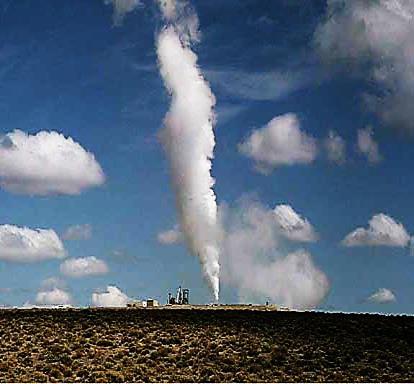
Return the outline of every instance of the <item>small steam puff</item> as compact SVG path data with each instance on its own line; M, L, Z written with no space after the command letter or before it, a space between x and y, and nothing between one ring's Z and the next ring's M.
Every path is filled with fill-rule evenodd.
M211 161L215 144L213 128L215 98L197 66L197 57L190 47L190 42L197 39L198 18L194 12L190 12L185 2L180 2L169 0L159 0L160 7L167 24L160 32L157 39L157 53L161 75L172 98L170 108L164 120L164 128L160 135L161 140L170 162L172 179L180 221L180 226L190 252L199 257L205 275L217 301L219 296L219 257L216 196L213 190L214 180L211 175Z

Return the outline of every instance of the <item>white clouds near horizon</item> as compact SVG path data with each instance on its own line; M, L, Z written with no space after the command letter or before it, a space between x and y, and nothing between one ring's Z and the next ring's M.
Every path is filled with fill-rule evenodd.
M72 295L68 291L66 285L64 281L58 277L51 277L43 280L34 300L35 305L28 301L22 306L25 308L30 308L39 306L44 307L55 306L60 305L73 306L73 300Z
M102 169L96 160L93 154L87 151L79 144L72 139L56 132L41 131L34 135L28 134L19 130L15 130L0 137L0 187L12 193L43 196L48 195L62 194L75 195L79 194L85 189L102 185L106 179Z
M72 296L66 291L57 287L55 287L49 290L42 290L38 292L35 299L35 303L39 305L70 305L73 303Z
M38 305L72 305L72 299L71 295L67 292L59 288L54 288L49 291L41 291L37 293L35 301Z
M402 247L407 247L411 239L409 234L401 223L397 222L389 216L382 213L373 216L369 222L368 228L359 227L347 235L342 241L342 245L347 247L364 246L381 246Z
M370 295L367 299L367 301L380 304L386 304L391 303L396 301L396 297L394 293L390 290L386 288L379 288L377 291Z
M6 224L0 226L0 259L12 262L36 262L51 259L63 259L66 255L66 251L60 239L54 230L50 229L32 229L25 227L20 227Z
M93 292L91 299L92 305L96 307L125 307L129 301L129 297L117 287L108 285L105 292Z
M64 275L68 277L75 278L79 278L89 276L103 275L108 273L109 269L107 265L104 261L92 256L88 257L67 259L60 265L60 272Z

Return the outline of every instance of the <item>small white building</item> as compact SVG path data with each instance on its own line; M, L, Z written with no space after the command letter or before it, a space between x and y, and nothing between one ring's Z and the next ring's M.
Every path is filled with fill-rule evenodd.
M145 302L141 300L134 300L132 301L131 301L127 303L127 307L132 308L141 308L145 306Z
M150 298L149 297L146 301L146 307L158 307L159 305L159 304L158 300Z

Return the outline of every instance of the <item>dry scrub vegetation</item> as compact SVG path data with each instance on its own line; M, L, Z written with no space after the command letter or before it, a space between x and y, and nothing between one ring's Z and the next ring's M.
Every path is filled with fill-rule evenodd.
M9 381L121 382L128 381L238 381L414 381L414 318L405 316L391 317L375 315L350 315L313 313L206 310L88 309L54 310L0 310L0 381Z

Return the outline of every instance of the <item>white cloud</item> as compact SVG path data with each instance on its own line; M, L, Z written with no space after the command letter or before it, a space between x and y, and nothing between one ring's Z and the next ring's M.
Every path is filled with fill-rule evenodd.
M93 256L88 257L65 260L61 265L60 268L61 273L66 276L74 278L78 278L87 276L98 275L103 275L109 272L109 269L106 263L102 260L98 259Z
M392 291L386 288L379 288L376 292L369 296L367 300L373 302L381 304L385 304L389 303L394 302L396 301L396 297Z
M373 131L371 127L368 127L365 129L358 130L357 145L358 150L361 154L365 155L369 163L374 164L379 162L383 159L379 152L378 145L373 138Z
M126 14L132 12L137 8L142 5L141 0L104 0L105 5L113 5L113 23L116 27L122 25L124 18Z
M72 298L70 294L64 290L56 287L50 290L39 291L36 296L35 302L39 305L72 305Z
M342 244L347 247L360 246L383 246L406 247L410 242L410 237L403 225L397 222L393 218L381 213L380 214L374 215L369 222L369 225L367 229L363 228L358 228L349 234L343 239Z
M96 292L92 294L92 305L98 307L125 307L129 300L128 296L115 286L107 286L107 292Z
M337 62L342 63L346 71L352 71L356 74L360 74L369 80L371 90L373 82L378 87L374 94L369 94L365 97L369 107L373 109L386 124L412 131L414 130L414 110L411 105L414 97L414 63L412 59L414 55L414 2L410 0L406 1L396 0L378 0L374 1L358 0L349 1L345 0L328 0L327 18L319 25L315 33L315 40L317 48L322 57L329 62Z
M328 136L324 141L324 146L327 153L328 160L337 164L341 164L345 163L346 159L346 143L344 139L334 131L329 131Z
M170 245L179 243L183 241L183 236L181 232L178 227L179 226L175 226L174 228L164 231L161 232L157 234L157 241L161 244L166 245Z
M62 239L65 240L86 240L91 238L92 236L92 226L89 224L77 224L79 225L75 225L68 227L62 235Z
M259 203L248 200L242 202L238 208L232 209L222 206L220 211L224 228L221 264L223 282L237 288L239 293L245 296L246 292L253 297L267 298L279 304L295 308L310 308L319 305L328 293L330 284L326 276L313 262L311 255L302 249L288 254L281 251L280 243L284 236L280 233L280 229L276 222L274 211L264 207Z
M61 194L80 194L82 190L103 184L105 179L103 171L92 153L88 152L71 138L65 138L61 133L41 131L35 135L30 135L18 130L12 132L0 137L0 186L10 192L22 194L38 195Z
M280 229L281 234L290 240L294 241L305 242L313 242L317 241L318 237L317 233L313 227L306 218L302 218L290 205L279 205L274 208L274 213L276 221Z
M256 163L257 169L263 172L268 173L274 168L281 165L304 164L310 163L315 160L317 153L317 149L316 140L301 130L299 121L295 114L290 113L273 118L267 125L259 129L253 131L251 135L243 142L238 146L241 153L253 159Z
M62 243L55 231L51 229L32 229L25 227L20 227L5 224L7 225L0 225L0 259L15 262L33 262L56 258L59 259L66 257L66 252Z

